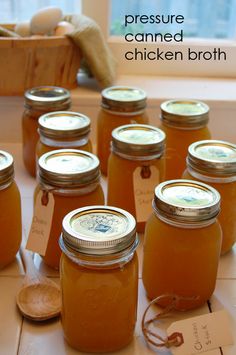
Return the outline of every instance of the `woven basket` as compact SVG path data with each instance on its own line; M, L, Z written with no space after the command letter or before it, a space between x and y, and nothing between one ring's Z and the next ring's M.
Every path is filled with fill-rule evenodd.
M77 74L80 64L81 54L79 50L68 37L52 37L39 38L12 38L0 37L0 95L22 95L26 89L42 85L53 85L71 89L77 86ZM6 25L5 28L12 29L14 25Z

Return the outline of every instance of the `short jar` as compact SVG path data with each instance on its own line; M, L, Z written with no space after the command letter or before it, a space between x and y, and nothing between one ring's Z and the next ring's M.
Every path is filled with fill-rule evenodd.
M37 159L44 154L50 151L57 149L78 149L87 151L92 153L92 144L89 138L90 128L90 119L86 116L80 113L73 112L67 111L59 111L45 114L41 116L38 121L38 127L39 139L36 148L36 155Z
M138 123L141 124L148 124L148 117L146 113L146 94L143 90L134 87L120 86L113 86L102 91L102 96L101 109L98 116L97 125L97 154L100 160L101 166L101 172L105 175L107 175L107 166L110 153L110 148L111 134L114 129L122 125Z
M70 92L63 88L51 86L41 86L30 89L25 92L25 109L23 113L22 120L23 148L23 160L25 167L32 177L36 175L36 145L38 141L39 137L38 132L38 120L40 116L46 113L54 111L67 110L70 108L71 104Z
M169 295L180 300L175 307L180 310L185 310L198 307L205 303L214 292L221 247L222 235L220 224L216 219L220 209L220 195L215 189L206 184L190 180L171 180L162 183L156 187L154 196L153 207L154 211L147 223L145 231L143 269L142 277L147 296L151 299L161 296ZM165 298L157 303L165 307L172 299Z
M22 236L21 206L20 192L14 180L14 165L13 158L10 154L6 152L1 150L0 153L0 221L1 230L0 247L0 269L4 267L13 261L20 247Z
M100 353L116 351L132 342L136 320L138 289L138 263L137 256L135 251L138 243L138 239L135 230L135 220L128 212L114 207L90 206L70 212L63 220L63 229L60 241L62 252L60 271L62 294L62 322L65 338L72 347L82 352L96 352Z
M160 127L166 134L166 171L165 180L181 178L182 173L185 168L185 163L189 145L194 142L199 140L210 139L211 136L207 126L209 119L209 106L202 102L195 100L172 100L161 103L161 123Z
M61 253L58 242L61 231L61 224L64 217L68 212L77 208L97 204L104 205L104 194L100 182L100 176L99 161L96 156L88 152L70 149L63 149L46 153L39 158L38 165L38 185L35 191L35 204L38 196L42 195L42 201L39 202L44 204L44 201L54 201L54 208L52 216L51 226L45 255L43 257L45 263L52 268L58 269Z
M221 254L227 253L232 247L236 241L236 145L228 142L217 140L207 140L196 142L189 146L187 161L187 168L183 174L183 178L197 180L208 184L217 189L221 196L221 210L218 219L221 225L223 234Z
M152 202L154 190L157 184L164 180L165 169L163 156L165 147L165 133L159 129L148 125L134 124L121 126L112 131L112 135L111 154L109 158L108 169L108 204L122 208L131 213L137 219L137 232L144 232L145 224L152 211Z

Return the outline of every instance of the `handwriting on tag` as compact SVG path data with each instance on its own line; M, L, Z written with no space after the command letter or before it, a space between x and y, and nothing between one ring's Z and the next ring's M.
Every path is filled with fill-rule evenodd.
M35 204L34 209L34 213L33 217L30 231L27 243L25 248L44 256L46 251L49 237L51 228L52 220L54 209L54 198L52 193L46 193L46 203L44 206L43 202L45 199L45 195L44 197L45 192L40 191L37 195Z
M174 322L168 329L167 332L169 336L175 332L179 332L183 334L184 342L181 346L171 348L173 355L192 355L207 352L214 349L224 346L233 344L233 340L231 332L229 317L226 311L222 309L222 311L215 312L207 314L192 318L187 319Z
M159 170L154 166L144 166L142 167L137 167L133 174L133 183L135 203L136 214L136 218L137 222L146 222L152 212L152 202L154 195L154 190L156 186L160 183Z

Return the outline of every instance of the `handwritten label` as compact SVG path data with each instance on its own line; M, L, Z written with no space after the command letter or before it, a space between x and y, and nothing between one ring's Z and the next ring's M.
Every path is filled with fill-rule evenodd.
M44 256L46 251L49 237L51 228L52 220L54 209L54 198L52 193L47 193L40 191L36 198L36 202L34 208L34 213L33 217L30 231L26 247L26 249L36 252L43 256Z
M136 218L137 222L146 222L148 218L152 212L152 199L153 201L155 187L160 183L159 170L154 166L144 166L142 167L137 167L133 174L133 183L135 203L136 214Z
M171 348L173 355L192 355L209 351L224 346L233 344L233 340L231 332L229 318L227 312L224 310L215 312L200 316L179 321L175 322L168 328L167 332L169 336L175 332L179 332L183 334L184 342L181 346Z

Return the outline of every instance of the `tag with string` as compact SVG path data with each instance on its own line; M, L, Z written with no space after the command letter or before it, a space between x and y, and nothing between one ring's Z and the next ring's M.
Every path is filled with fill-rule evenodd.
M30 250L44 256L46 252L49 237L51 229L52 220L54 211L54 206L55 202L54 199L53 194L47 191L40 191L37 195L35 204L34 209L34 213L33 217L30 231L28 239L26 246L26 249Z
M193 298L182 297L174 295L163 295L152 300L144 312L142 320L142 331L146 341L157 348L165 347L170 348L173 355L192 355L202 353L206 353L224 346L233 344L233 338L231 332L229 318L227 312L223 310L174 322L170 326L167 330L167 337L160 336L157 332L150 328L150 326L167 314L176 309L176 306L182 301L192 301ZM154 317L146 321L147 313L152 305L163 299L168 299L169 305Z
M152 212L152 202L155 188L160 182L159 170L154 166L145 166L135 168L133 175L133 183L134 195L135 203L136 217L137 222L146 222Z

